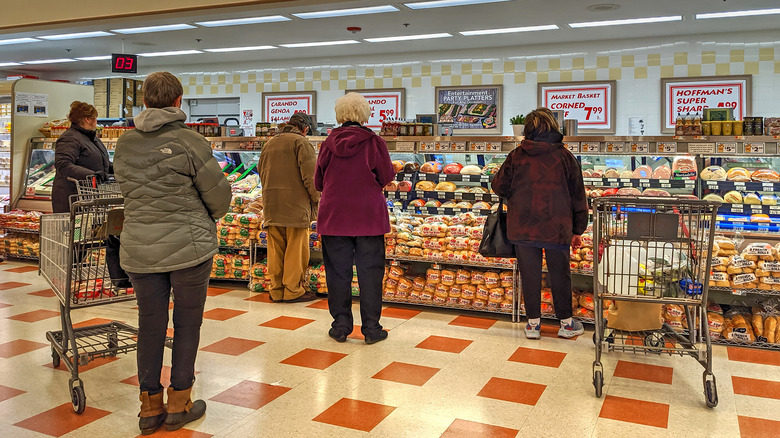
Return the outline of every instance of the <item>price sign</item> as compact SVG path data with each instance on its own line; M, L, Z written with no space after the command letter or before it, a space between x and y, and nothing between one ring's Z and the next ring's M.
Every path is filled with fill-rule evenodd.
M583 142L581 145L582 152L585 153L598 153L599 149L600 143L596 142Z
M447 179L447 175L445 174L438 174L438 180L439 182L446 181Z
M467 150L466 146L466 142L452 142L451 145L451 150L454 151L460 152L464 152Z
M746 189L746 185L745 182L735 182L734 184L736 189L740 190L744 190Z
M480 175L479 177L479 181L482 182L489 182L490 180L490 176L486 175Z
M764 154L765 147L765 143L744 143L744 150L746 154Z
M53 149L54 143L50 142L44 142L43 145L43 149Z
M470 145L470 149L471 151L480 152L484 152L487 150L487 146L485 142L471 142Z
M436 143L434 142L421 142L420 145L420 150L425 151L436 151Z
M347 90L344 92L356 92L365 97L368 102L371 109L371 114L368 121L365 126L374 129L380 129L384 120L389 119L400 119L404 118L403 109L405 106L405 89L376 89L374 90Z
M315 106L315 92L288 93L262 93L263 103L263 121L273 123L282 123L288 121L294 113L302 112L306 114L313 114Z
M610 152L621 153L624 151L624 142L607 142L606 145L606 152Z
M486 146L487 151L494 152L500 152L501 150L501 143L499 142L488 142L487 141Z
M736 154L737 150L737 143L717 143L716 146L717 152L723 154Z
M715 143L688 143L688 152L691 154L710 154L714 153L715 149Z
M450 142L435 142L435 149L438 151L450 151L451 149Z
M677 143L675 142L659 142L658 144L657 142L658 153L676 153L677 151Z
M395 143L395 150L401 152L414 152L415 147L415 143L413 142L400 142L400 141Z
M538 84L540 105L554 111L558 110L563 112L564 119L577 119L579 130L590 129L614 132L613 96L616 86L614 81L599 82L544 83Z
M579 153L580 147L580 143L578 142L564 142L565 148L571 152L571 153L575 154Z
M631 143L630 144L630 148L632 153L648 153L649 151L649 142L633 142Z
M696 114L704 115L705 108L729 108L733 110L733 116L735 120L743 120L751 93L750 76L733 76L729 77L696 80L678 79L662 79L663 96L664 120L662 128L666 131L674 130L677 115ZM724 117L716 120L726 120Z
M765 191L775 191L775 188L773 183L764 183L762 184L764 192ZM774 206L771 208L780 208L780 207Z

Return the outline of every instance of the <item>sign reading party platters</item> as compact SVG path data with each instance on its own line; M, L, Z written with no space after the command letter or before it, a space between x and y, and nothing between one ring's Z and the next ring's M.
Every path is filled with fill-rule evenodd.
M720 76L661 79L662 133L673 133L677 115L698 114L702 116L706 108L731 108L735 120L743 120L744 116L751 112L751 75L733 75L731 76Z
M538 83L538 106L546 107L554 111L562 111L565 119L574 119L578 121L578 133L588 133L611 134L615 133L616 81L579 81L572 82ZM564 120L558 120L562 124Z
M313 114L316 107L316 91L306 91L304 92L268 92L262 93L263 108L262 121L273 123L285 123L295 113L302 112L306 114Z
M437 110L437 123L442 124L452 124L454 134L461 135L482 135L501 134L502 99L502 85L497 85L457 86L435 87L435 103Z
M381 129L383 120L390 119L403 119L405 116L405 89L400 88L396 89L376 89L346 90L345 93L352 92L357 92L366 98L371 108L371 114L368 121L364 126L374 129Z

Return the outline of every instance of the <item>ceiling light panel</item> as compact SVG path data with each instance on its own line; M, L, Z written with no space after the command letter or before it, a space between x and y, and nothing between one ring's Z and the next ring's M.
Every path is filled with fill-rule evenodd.
M254 17L231 19L211 21L197 22L195 24L206 27L216 27L240 25L264 23L287 21L291 21L291 19L280 15L275 15L271 16Z
M5 45L18 44L25 43L40 42L42 41L34 38L15 38L13 39L8 39L0 40L0 45Z
M581 28L598 27L622 25L639 24L654 23L678 21L682 21L682 16L676 16L651 17L645 18L625 19L617 20L597 21L589 22L569 23L568 25L573 28Z
M141 53L137 54L138 56L147 57L175 56L183 55L196 54L204 53L199 50L182 50L180 51L175 51L153 52Z
M113 32L123 34L135 34L157 32L180 30L191 29L197 28L195 26L187 24L170 24L172 25L149 26L145 27L129 28L110 30Z
M37 37L46 40L67 40L72 39L87 38L109 36L114 35L108 32L102 31L93 31L91 32L85 32L64 34L41 36Z
M360 41L354 40L343 40L339 41L312 42L296 43L280 44L280 46L288 48L316 47L341 45L358 44L360 43Z
M75 62L76 60L75 59L65 58L62 58L58 59L49 59L39 60L25 61L21 61L22 64L32 65L45 64L62 63L71 62Z
M372 43L387 42L402 41L417 40L434 39L452 37L452 35L448 33L436 33L434 34L408 35L402 36L381 37L375 38L367 38L364 40Z
M538 26L519 27L511 28L505 28L489 29L469 31L464 31L458 32L462 35L467 36L487 35L498 34L513 33L528 32L550 30L556 30L560 28L556 25L542 25Z
M257 46L237 47L219 48L207 49L203 49L207 52L218 53L230 52L251 51L261 50L276 49L277 47L269 45L263 46Z
M95 61L108 60L112 59L112 55L105 55L101 56L81 57L74 58L80 61Z
M414 10L458 6L492 3L509 1L511 0L437 0L433 1L406 3L403 5Z
M776 8L774 9L769 9L749 10L737 11L714 13L710 13L696 14L694 18L699 19L728 18L755 16L780 14L780 8Z
M297 13L291 14L302 19L310 19L361 15L382 13L399 11L396 7L389 5L380 6L345 9L323 11L313 12Z
M21 63L11 62L2 62L1 64L0 62L0 67L17 66L23 65Z

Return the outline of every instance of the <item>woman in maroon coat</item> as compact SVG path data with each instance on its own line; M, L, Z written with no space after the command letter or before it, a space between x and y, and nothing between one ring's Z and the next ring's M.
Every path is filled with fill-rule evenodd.
M526 115L524 139L518 147L511 152L491 183L495 193L507 200L507 237L514 243L522 284L522 289L528 322L524 332L529 339L540 339L542 253L543 249L546 259L556 315L562 323L557 336L568 338L583 334L584 330L581 322L572 320L571 283L569 260L570 247L578 248L581 243L580 236L586 229L588 221L588 208L580 166L577 160L563 145L559 125L552 112L546 108L540 108Z
M384 235L391 230L383 189L396 176L385 141L363 125L370 118L371 110L365 98L357 93L349 93L335 101L336 122L343 124L334 130L321 145L315 173L315 188L322 192L319 206L317 227L322 239L323 253L328 291L329 310L334 320L329 335L339 342L344 342L353 329L352 302L351 296L352 266L356 266L360 293L361 329L366 343L371 344L386 339L387 334L379 323L381 311L381 292L385 261Z

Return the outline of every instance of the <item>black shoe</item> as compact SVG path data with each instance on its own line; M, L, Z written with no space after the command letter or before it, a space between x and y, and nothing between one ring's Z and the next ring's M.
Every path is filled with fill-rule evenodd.
M370 345L384 340L388 338L388 332L384 330L380 331L374 335L368 336L370 335L365 335L365 343Z
M283 301L287 303L291 303L308 302L317 299L316 295L313 292L309 291L307 292L306 292L302 295L296 298L289 300L285 300Z
M346 342L347 338L347 335L338 331L335 328L331 328L328 333L330 337L340 343Z
M165 422L167 414L164 412L158 415L150 417L143 417L139 418L139 426L142 435L149 435L157 431Z
M269 297L271 302L274 303L281 303L285 301L283 299L277 300Z
M205 414L206 408L206 403L202 400L195 400L190 410L176 413L168 413L165 422L167 430L172 431L178 430L188 423L199 419Z

